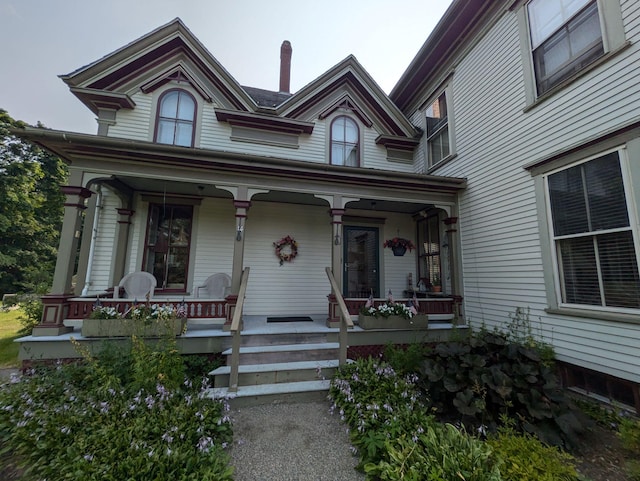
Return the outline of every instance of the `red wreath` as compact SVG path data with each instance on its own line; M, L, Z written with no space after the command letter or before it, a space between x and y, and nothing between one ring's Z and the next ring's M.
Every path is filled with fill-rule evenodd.
M298 247L297 243L294 238L289 235L273 243L275 250L276 255L280 260L280 265L283 265L284 262L291 262L297 255L298 251ZM282 251L288 247L285 252Z

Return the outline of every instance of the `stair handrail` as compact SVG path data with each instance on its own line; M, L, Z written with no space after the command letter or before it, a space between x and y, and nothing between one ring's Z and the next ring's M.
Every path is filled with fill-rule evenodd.
M339 352L339 365L345 364L347 359L348 335L347 329L352 329L354 325L343 297L330 267L325 268L331 286L333 295L336 297L340 312Z
M232 345L229 387L228 392L237 392L238 388L239 368L239 353L241 340L240 329L243 308L249 276L250 268L246 267L242 272L240 286L236 304L230 328L230 332L232 337Z

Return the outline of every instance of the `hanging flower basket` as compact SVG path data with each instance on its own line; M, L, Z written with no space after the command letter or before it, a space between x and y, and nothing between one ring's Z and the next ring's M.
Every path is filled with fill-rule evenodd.
M297 256L298 252L298 245L294 238L288 235L278 241L273 243L275 250L275 255L279 258L281 267L284 262L290 262Z
M407 249L410 251L416 248L410 240L403 238L395 237L384 242L384 247L392 249L394 256L402 256L406 253Z

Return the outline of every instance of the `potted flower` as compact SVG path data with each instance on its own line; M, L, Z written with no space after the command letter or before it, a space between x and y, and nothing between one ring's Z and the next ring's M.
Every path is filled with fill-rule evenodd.
M441 282L439 274L435 274L431 283L432 287L432 292L437 293L441 292Z
M399 302L388 302L375 306L363 306L360 310L358 324L361 328L366 330L371 329L426 329L428 324L428 316L424 314L418 314L416 310L413 306L413 301L409 301L409 306Z
M384 244L384 248L391 248L393 252L394 256L403 256L407 249L411 251L415 249L415 245L411 241L407 239L398 237L394 237L394 238L386 240Z

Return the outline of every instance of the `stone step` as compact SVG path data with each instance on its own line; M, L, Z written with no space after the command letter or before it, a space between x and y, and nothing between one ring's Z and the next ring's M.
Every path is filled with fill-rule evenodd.
M247 386L263 384L272 384L296 382L330 379L334 373L339 364L339 360L333 359L334 360L304 361L283 363L240 365L238 372L238 384L241 386ZM231 367L227 366L222 366L210 372L209 375L214 377L214 387L228 387Z
M326 343L288 344L282 344L266 346L242 346L239 351L239 361L240 365L253 364L261 364L290 362L303 361L314 361L335 359L339 357L339 343ZM222 355L227 356L227 366L231 361L231 348L222 352Z
M252 334L248 335L244 334L241 335L241 346L258 346L281 345L303 344L312 343L316 344L328 342L326 333L299 333L284 333L262 334Z
M318 380L312 381L271 384L265 384L250 386L239 386L237 392L229 392L227 387L212 388L205 391L205 395L213 399L227 399L232 408L237 408L261 404L297 402L308 402L319 401L326 399L330 385L330 380Z

